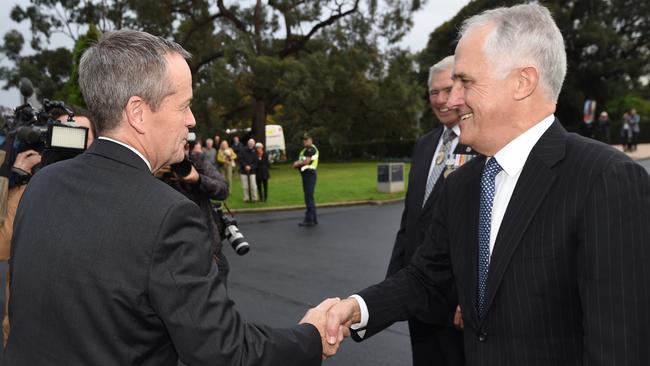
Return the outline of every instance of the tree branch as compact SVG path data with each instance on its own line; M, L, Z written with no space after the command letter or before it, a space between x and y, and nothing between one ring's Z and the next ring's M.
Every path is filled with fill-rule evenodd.
M305 45L319 30L328 26L334 23L338 20L357 11L360 0L355 0L354 5L352 8L344 12L342 10L343 5L339 5L338 12L331 15L329 18L314 25L307 35L294 39L286 39L284 49L279 54L279 58L284 58L302 49Z
M208 55L200 60L197 64L192 64L191 69L192 74L194 74L199 71L199 69L205 65L210 63L224 56L224 53L221 51L216 51L213 53Z
M218 0L217 5L221 14L227 19L231 21L237 29L244 33L249 33L249 32L246 27L246 26L241 20L237 18L235 14L234 14L225 7L223 0Z

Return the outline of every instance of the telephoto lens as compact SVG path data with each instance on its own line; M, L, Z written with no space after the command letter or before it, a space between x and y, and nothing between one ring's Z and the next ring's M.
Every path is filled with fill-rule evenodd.
M250 244L246 241L236 225L232 224L225 228L225 234L226 238L230 243L233 249L237 254L241 256L247 254L250 250Z
M250 244L245 239L243 235L238 229L237 222L230 214L223 211L221 207L221 203L215 203L212 207L213 216L220 230L221 237L229 242L233 249L238 255L242 256L246 254L250 251Z

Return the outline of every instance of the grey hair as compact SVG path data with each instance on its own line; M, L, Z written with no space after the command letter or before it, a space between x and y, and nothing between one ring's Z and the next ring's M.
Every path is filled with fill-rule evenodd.
M80 61L79 70L79 85L87 106L95 118L98 133L112 130L118 126L127 103L132 96L140 96L155 112L164 98L173 92L173 86L166 73L167 55L177 53L187 60L192 56L177 43L143 32L131 30L119 30L104 34L98 42L85 51Z
M451 55L444 58L432 66L429 70L429 74L428 78L427 87L430 88L434 75L435 75L453 68L455 59L453 55Z
M460 37L476 27L493 25L493 29L487 37L484 47L484 51L493 66L497 67L502 74L509 72L515 66L531 63L537 66L540 74L540 83L551 99L557 102L567 70L567 63L564 39L560 31L547 8L537 3L530 3L513 6L509 8L502 7L489 10L465 20L461 26Z

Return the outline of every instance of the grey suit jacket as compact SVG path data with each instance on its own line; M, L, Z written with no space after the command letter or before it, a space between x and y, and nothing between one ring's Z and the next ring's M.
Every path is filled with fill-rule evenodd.
M366 338L396 321L431 312L444 311L452 283L456 283L465 326L465 351L468 365L512 366L587 365L609 366L613 365L642 366L650 365L650 269L650 177L644 169L623 154L601 143L567 133L556 120L533 148L521 173L499 230L490 263L486 294L486 313L482 319L477 316L477 270L480 181L486 158L475 158L450 176L441 193L427 241L419 250L408 267L381 283L359 292L366 302L370 315Z
M209 232L197 206L175 190L153 177L144 162L133 152L113 142L97 139L87 152L74 159L52 165L39 172L29 184L17 213L11 260L11 296L9 309L12 328L4 358L5 365L177 365L178 359L189 365L321 365L321 343L318 331L310 324L279 330L247 323L238 313L219 278L217 266L211 257Z

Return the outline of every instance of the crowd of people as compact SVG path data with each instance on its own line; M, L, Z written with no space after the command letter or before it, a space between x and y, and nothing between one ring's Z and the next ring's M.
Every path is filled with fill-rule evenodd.
M270 178L270 162L265 148L262 142L257 142L252 138L248 139L246 145L241 144L239 136L232 136L232 147L227 139L222 140L218 134L213 137L215 138L199 139L195 142L203 158L222 174L228 184L229 189L229 193L232 193L231 188L233 181L233 170L237 168L242 184L243 202L266 202L268 198L268 182Z
M641 117L634 108L622 114L621 121L621 125L618 136L618 140L612 140L612 121L607 111L603 109L598 118L583 124L583 135L592 138L598 139L608 144L618 143L623 146L624 152L633 152L637 150L641 129L640 125Z

